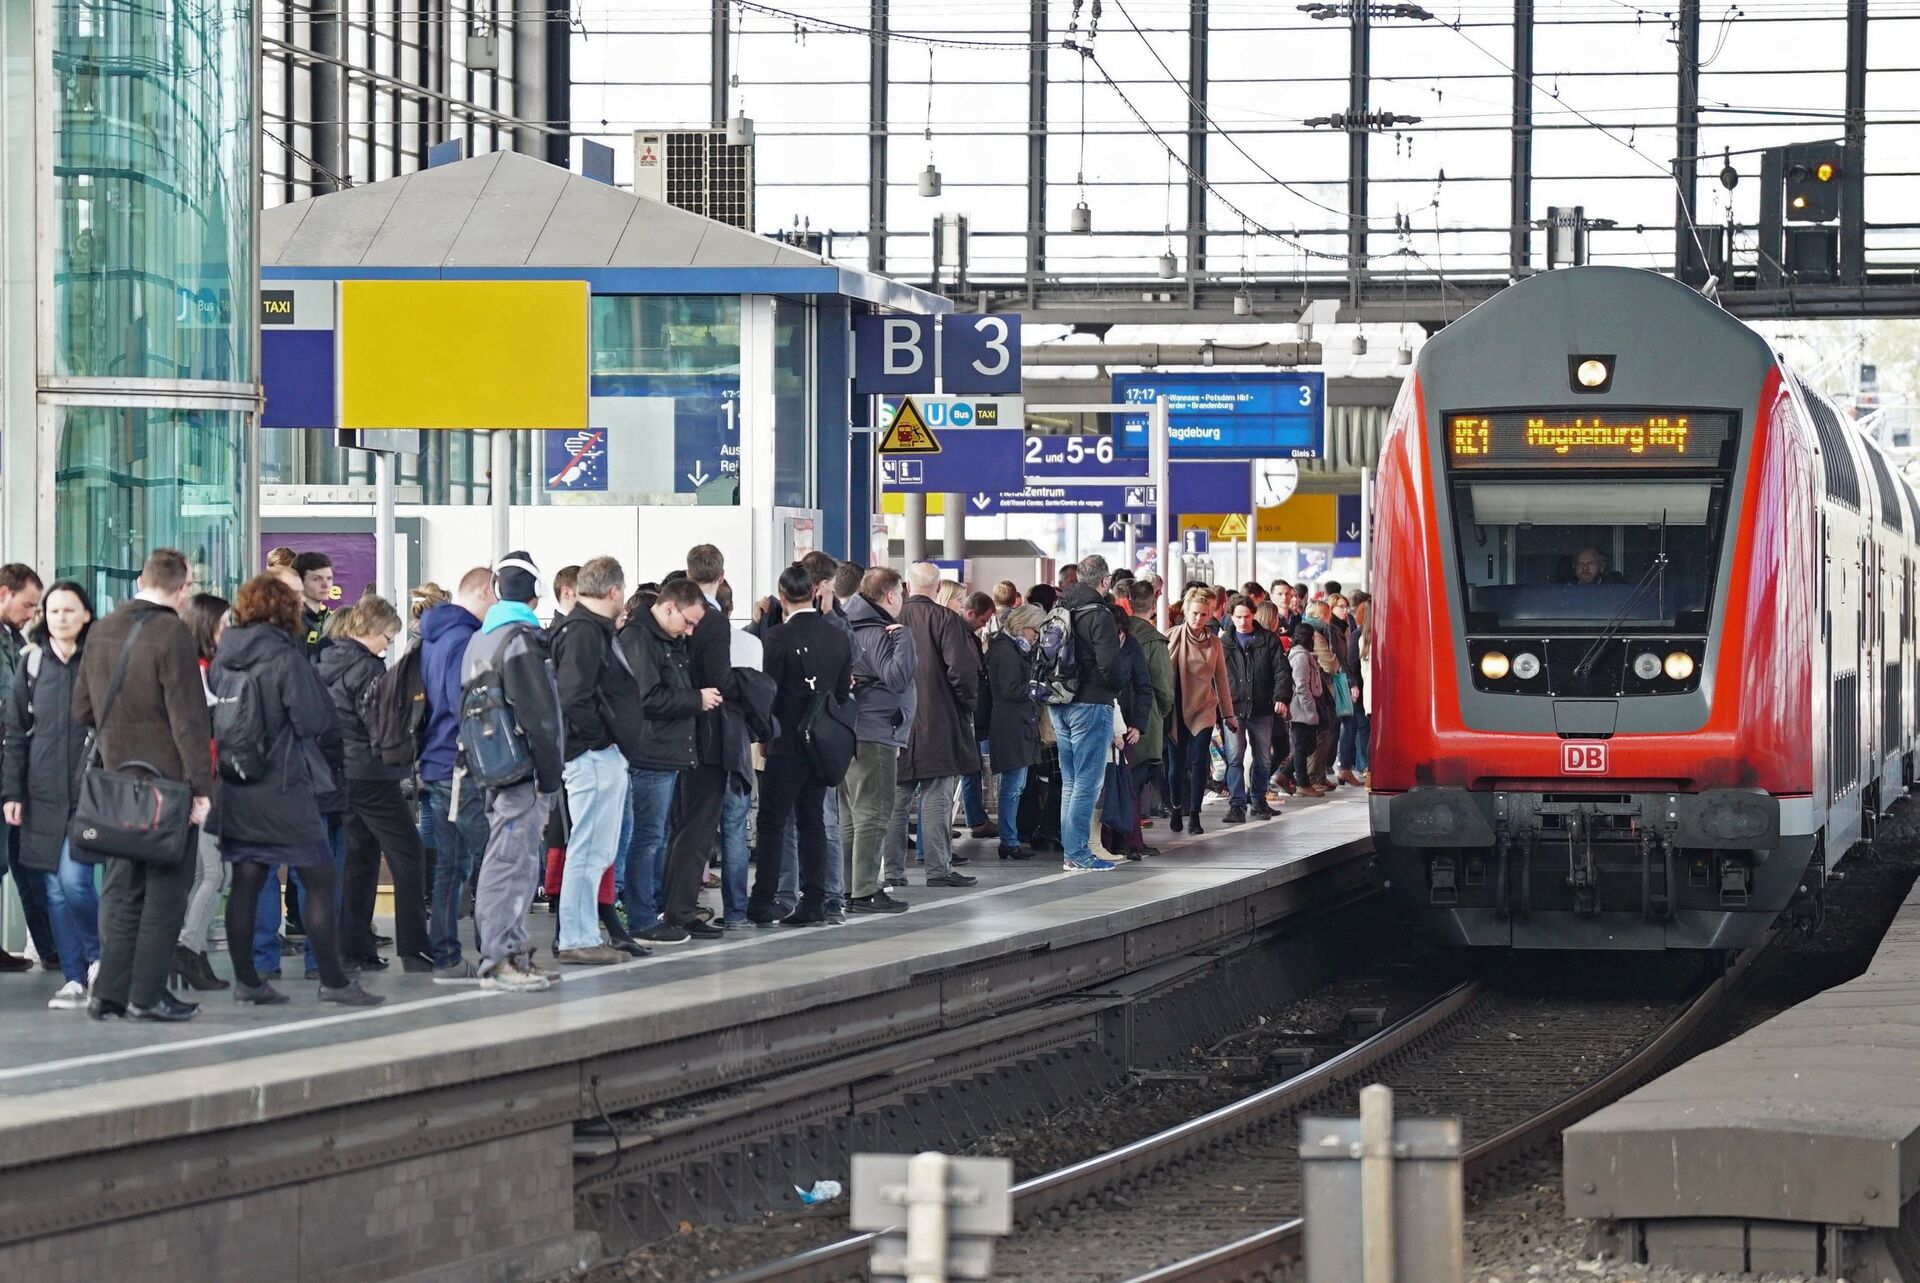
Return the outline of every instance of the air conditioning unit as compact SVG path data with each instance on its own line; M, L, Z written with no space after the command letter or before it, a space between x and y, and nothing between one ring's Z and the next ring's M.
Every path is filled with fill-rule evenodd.
M637 130L634 137L634 194L678 207L744 230L751 230L753 219L753 144L728 144L725 130Z

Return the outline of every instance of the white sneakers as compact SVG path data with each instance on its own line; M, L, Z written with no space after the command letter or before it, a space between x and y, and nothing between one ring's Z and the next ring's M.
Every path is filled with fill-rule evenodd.
M543 991L550 987L552 981L548 976L532 969L517 958L511 958L485 969L480 980L481 988L492 991L528 993Z
M88 1004L88 988L77 981L67 981L48 1002L48 1008L52 1010L84 1010Z

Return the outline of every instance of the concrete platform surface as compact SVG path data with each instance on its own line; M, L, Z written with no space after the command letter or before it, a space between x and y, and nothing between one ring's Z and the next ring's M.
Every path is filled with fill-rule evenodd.
M1920 887L1902 905L1867 971L1679 1067L1565 1132L1565 1202L1570 1216L1606 1219L1730 1218L1883 1227L1899 1225L1902 1205L1920 1190L1920 947Z
M1059 948L1234 902L1252 891L1279 886L1364 850L1368 826L1363 797L1290 804L1283 819L1174 838L1162 823L1149 833L1166 854L1103 874L1065 873L1056 858L1002 863L990 841L960 843L981 883L966 891L926 888L915 866L905 915L852 918L844 927L750 930L722 940L657 950L652 957L605 968L567 968L564 981L542 995L512 995L433 984L427 976L383 973L364 982L390 1000L375 1010L341 1011L319 1006L311 982L289 981L290 1004L272 1009L239 1006L225 993L203 994L202 1016L184 1025L89 1021L84 1014L45 1009L60 978L46 973L0 977L0 1170L147 1141L176 1138L460 1084L724 1030L756 1020L906 986L917 977L1011 954ZM533 940L550 960L552 917L534 916Z

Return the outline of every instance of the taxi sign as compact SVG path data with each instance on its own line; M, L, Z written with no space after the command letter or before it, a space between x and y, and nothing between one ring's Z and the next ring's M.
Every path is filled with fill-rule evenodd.
M924 419L913 398L908 396L902 400L877 448L881 454L936 454L941 452L941 446Z

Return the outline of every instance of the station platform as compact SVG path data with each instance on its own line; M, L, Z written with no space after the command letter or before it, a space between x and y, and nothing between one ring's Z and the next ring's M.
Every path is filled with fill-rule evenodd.
M1911 1282L1920 1278L1915 1197L1920 1188L1920 981L1920 893L1920 886L1904 901L1866 972L1691 1060L1572 1128L1563 1136L1566 1211L1601 1222L1593 1245L1631 1260L1686 1270L1745 1270Z
M1057 860L998 861L991 841L956 843L981 883L963 891L909 886L910 912L817 929L758 930L605 968L572 969L547 993L515 995L433 985L428 977L384 973L364 981L390 1001L370 1011L322 1009L310 984L289 982L290 1005L259 1010L207 993L200 1018L184 1025L102 1022L44 1008L59 979L46 973L0 978L0 1278L22 1277L48 1260L115 1263L114 1222L136 1221L197 1259L198 1267L143 1268L143 1283L229 1277L208 1261L252 1258L230 1276L256 1278L260 1261L283 1258L273 1240L299 1240L317 1264L277 1278L393 1278L435 1262L431 1226L393 1222L387 1202L400 1190L450 1209L470 1231L460 1250L472 1255L572 1229L571 1133L574 1122L709 1090L1044 999L1287 916L1311 876L1360 866L1368 845L1365 800L1357 794L1289 804L1283 819L1181 837L1151 830L1165 854L1105 874L1063 873ZM484 1166L519 1170L507 1189L472 1187L476 1145L492 1146ZM534 943L551 943L552 917L534 915ZM322 1222L365 1227L351 1240L326 1232Z

